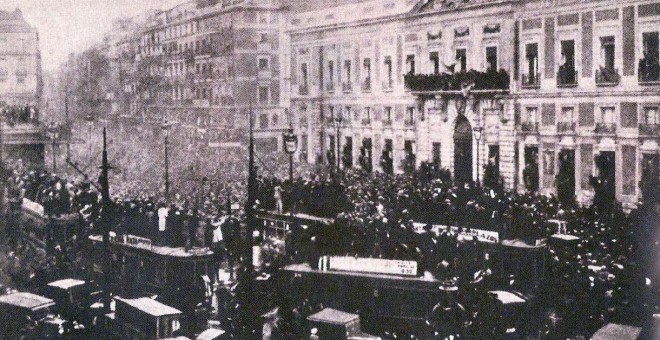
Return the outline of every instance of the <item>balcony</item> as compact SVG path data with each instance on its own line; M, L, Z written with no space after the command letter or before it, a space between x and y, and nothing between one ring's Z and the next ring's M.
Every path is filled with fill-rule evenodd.
M333 82L329 83L328 83L325 85L326 89L327 92L332 93L334 92L335 87Z
M594 131L596 134L607 135L612 135L616 133L616 124L612 123L596 123Z
M364 125L367 126L371 124L371 120L368 118L363 118L361 122L363 126Z
M390 79L382 82L382 89L385 91L392 91L393 87L393 83L392 79Z
M660 124L640 123L639 126L639 134L645 136L660 136Z
M575 123L573 122L559 122L557 125L557 132L560 133L566 134L570 134L575 132Z
M561 67L557 73L557 86L561 88L574 87L578 85L577 78L578 80L578 71L573 68L565 68Z
M438 74L408 74L404 76L405 84L406 88L416 92L454 91L461 91L466 84L473 84L472 90L508 90L510 79L508 74L505 70L485 72L470 70L471 71L451 74L446 73Z
M383 126L391 126L392 124L392 120L390 119L386 119L384 120L383 121Z
M404 125L407 127L411 127L415 125L415 121L410 119L406 119L405 121L404 119Z
M615 86L619 84L621 78L617 69L600 68L595 71L595 82L597 86Z
M539 125L537 122L521 122L520 127L520 132L527 134L534 134L538 133Z
M345 82L343 83L342 84L342 89L344 93L348 93L352 92L352 82Z
M653 60L650 58L645 58L640 60L638 70L638 79L640 85L660 85L660 64L657 60Z
M308 95L309 93L309 87L305 84L301 85L299 85L298 92L299 95Z
M522 89L536 89L540 88L540 73L535 73L537 74L522 74L521 85Z
M363 92L370 92L371 90L371 81L369 77L362 82L361 88Z

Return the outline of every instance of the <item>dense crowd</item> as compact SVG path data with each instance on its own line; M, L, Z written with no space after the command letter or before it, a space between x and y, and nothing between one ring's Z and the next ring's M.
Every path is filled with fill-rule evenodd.
M37 123L39 120L39 113L37 108L29 106L9 106L1 109L1 111L6 120L5 121L9 126L13 126L20 123Z
M455 305L441 308L457 308L458 318L452 334L490 336L482 331L495 321L485 318L484 302L476 297L474 284L483 281L501 288L520 289L524 278L498 268L477 240L464 239L452 230L436 230L431 225L447 225L461 228L497 231L501 239L520 239L530 245L539 239L548 239L556 231L547 225L547 219L557 218L567 221L569 234L579 237L573 244L551 245L547 279L537 291L544 318L535 323L549 338L586 336L608 322L642 324L650 314L660 312L659 269L654 257L643 255L660 253L657 212L645 205L627 215L618 206L606 211L597 207L564 206L554 198L496 190L469 184L455 185L446 172L419 172L395 175L349 171L338 173L311 172L297 175L293 182L281 176L282 172L268 173L264 163L258 182L258 207L262 209L300 212L334 219L334 226L310 242L317 254L306 257L314 267L314 255L331 254L417 260L422 271L458 287L460 308ZM189 247L209 244L210 233L226 213L228 204L245 198L245 181L230 181L213 185L210 180L194 190L174 194L166 204L162 196L132 184L114 186L112 191L116 209L114 228L117 232L147 237L157 242ZM77 212L94 228L98 212L99 195L89 182L83 180L71 182L42 171L28 171L18 168L10 180L15 193L42 204L48 214L56 215ZM295 306L294 314L283 317L288 323L281 328L290 328L295 317L302 318L321 306ZM167 233L161 229L159 212L167 209ZM281 263L281 258L272 255L269 261ZM439 325L430 314L429 325ZM416 228L413 222L424 224L423 230Z

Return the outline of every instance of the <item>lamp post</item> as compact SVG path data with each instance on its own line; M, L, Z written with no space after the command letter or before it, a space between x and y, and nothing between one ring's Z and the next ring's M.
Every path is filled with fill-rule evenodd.
M161 125L164 135L164 146L165 168L165 193L166 199L170 200L169 199L170 184L169 179L169 135L171 124L166 121Z
M477 126L473 128L473 130L477 146L476 151L477 149L477 160L476 165L477 169L476 173L477 177L476 183L477 181L477 186L480 186L480 142L483 130L482 126Z
M334 123L336 131L336 169L338 173L340 169L341 156L340 154L341 152L340 147L341 143L340 141L341 137L340 134L340 130L343 119L342 114L338 113L334 119Z
M293 219L293 208L295 200L295 196L293 193L294 184L293 183L293 154L297 151L298 145L298 140L297 135L294 134L292 126L288 131L283 134L284 148L289 157L289 178L291 185L292 190L291 195L291 205L289 208L291 218Z
M56 122L51 122L49 126L48 131L50 135L52 148L52 155L53 173L56 173L57 169L56 158L56 145L59 134L58 135L59 124L54 123Z
M92 129L94 117L91 113L86 115L86 120L88 124L89 133L89 137L88 141L89 145L88 158L89 163L93 162L92 161Z

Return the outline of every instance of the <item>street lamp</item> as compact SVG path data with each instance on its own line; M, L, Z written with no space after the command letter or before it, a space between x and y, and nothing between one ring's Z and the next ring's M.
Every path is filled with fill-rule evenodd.
M340 147L341 144L340 141L341 137L340 134L340 130L343 119L342 114L338 113L335 118L334 120L336 132L336 169L338 173L340 169L341 152Z
M169 176L169 156L168 154L169 136L171 124L166 121L161 125L164 135L164 139L165 173L165 194L167 199L169 199L169 191L170 187Z
M289 179L293 189L293 154L297 151L298 145L298 140L297 135L294 134L292 126L288 131L283 134L283 139L285 152L289 155ZM292 198L290 210L290 214L293 215L293 202L294 200L292 191Z
M480 186L480 142L483 130L482 126L477 126L473 128L473 130L474 134L477 145L477 173L476 171L477 179L477 186Z
M88 158L91 165L92 159L92 129L94 118L94 117L91 113L86 115L86 120L88 124L89 133L89 137L88 141L89 145L89 149Z
M58 132L60 125L55 123L56 122L51 122L47 131L48 131L51 139L52 147L52 155L53 173L56 173L57 169L56 160L56 146L57 140L59 136Z

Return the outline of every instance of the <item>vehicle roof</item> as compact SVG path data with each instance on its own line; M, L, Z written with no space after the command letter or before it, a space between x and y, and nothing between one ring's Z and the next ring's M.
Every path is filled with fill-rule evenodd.
M504 304L511 304L524 303L527 301L513 292L503 291L490 291L489 293L494 295L496 299L503 303Z
M160 316L172 315L181 314L182 312L177 309L161 303L153 299L147 297L143 297L134 299L125 299L118 297L116 299L125 303L128 305L133 307L148 314L159 317Z
M592 340L631 340L638 339L641 332L641 328L632 326L612 323L609 323L600 329L592 336Z
M346 324L359 319L358 315L345 312L337 310L330 308L326 308L321 311L308 317L308 320L312 321L328 323L337 324Z
M224 330L219 329L209 328L201 333L197 336L196 340L212 340L216 339L226 333Z
M59 288L61 288L67 290L73 287L82 285L86 283L86 281L69 278L65 279L64 279L48 283L48 286Z
M38 295L26 292L17 292L12 294L4 295L0 296L0 304L10 305L28 309L35 309L41 307L46 307L54 305L54 301L48 298Z

